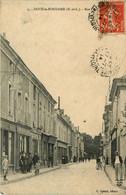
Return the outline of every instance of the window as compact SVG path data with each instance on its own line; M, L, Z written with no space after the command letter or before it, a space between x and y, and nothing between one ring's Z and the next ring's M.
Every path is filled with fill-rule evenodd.
M22 107L22 97L21 92L18 92L18 109L21 109Z
M34 116L33 121L33 126L35 129L36 125L36 106L37 105L33 104L33 118Z
M9 84L9 113L11 116L12 112L12 87L10 82Z
M33 89L33 99L36 100L36 86L34 86Z
M11 60L10 61L10 66L13 64Z
M28 104L28 96L29 95L25 94L25 112L28 113L28 107L29 109Z
M42 102L40 100L39 105L39 115L40 127L42 126Z
M53 105L51 105L51 114L53 114Z
M28 100L28 96L29 95L25 94L25 120L26 124L28 121L28 117L29 109Z
M48 112L50 112L50 102L48 100Z

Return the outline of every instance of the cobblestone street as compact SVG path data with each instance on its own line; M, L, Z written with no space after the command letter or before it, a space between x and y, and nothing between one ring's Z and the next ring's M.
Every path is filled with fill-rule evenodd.
M61 195L61 194L65 195L69 194L74 195L84 195L105 194L111 194L122 195L126 194L126 191L119 188L111 184L108 178L103 170L96 170L95 160L90 161L92 162L82 163L76 163L70 166L65 166L52 172L51 172L41 175L19 182L5 185L1 186L1 191L8 195L20 195L24 194L26 195L30 194L39 195Z

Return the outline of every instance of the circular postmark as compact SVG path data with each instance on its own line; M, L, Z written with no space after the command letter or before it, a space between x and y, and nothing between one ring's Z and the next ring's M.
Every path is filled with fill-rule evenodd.
M91 57L91 67L93 67L95 71L96 72L101 76L106 77L113 76L117 74L120 68L120 63L119 65L116 55L111 52L110 52L108 48L104 48L100 47L96 49Z
M91 25L95 31L99 31L99 6L97 5L93 5L91 9L91 11L88 15L88 20L89 20Z

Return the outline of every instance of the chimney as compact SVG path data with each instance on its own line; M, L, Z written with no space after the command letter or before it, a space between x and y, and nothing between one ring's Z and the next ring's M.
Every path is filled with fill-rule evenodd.
M6 34L7 33L3 32L3 37L7 44L11 44L10 43L6 38Z
M6 34L7 33L3 32L3 38L6 39Z
M58 96L58 109L60 109L60 96Z

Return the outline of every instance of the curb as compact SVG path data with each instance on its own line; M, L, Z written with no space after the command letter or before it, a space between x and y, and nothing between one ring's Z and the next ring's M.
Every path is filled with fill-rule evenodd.
M104 171L110 182L115 188L116 185L116 187L126 190L126 187L124 186L118 186L115 184L114 184L106 170Z
M0 181L0 185L6 185L12 183L16 183L16 182L24 180L29 179L33 177L36 177L49 172L56 170L61 168L61 166L57 166L59 167L56 167L50 170L46 170L42 172L41 172L37 175L34 174L20 178L13 179L9 181L3 182L5 181L1 182Z
M20 178L13 179L5 182L5 181L0 182L0 185L5 185L18 182L23 180L30 179L30 178L39 176L43 174L45 174L49 172L57 170L63 167L74 165L76 163L69 163L71 164L67 163L69 164L63 164L53 168L54 169L49 170L51 169L47 170L46 170L42 172L41 172L37 175L33 174L33 173L30 175Z

